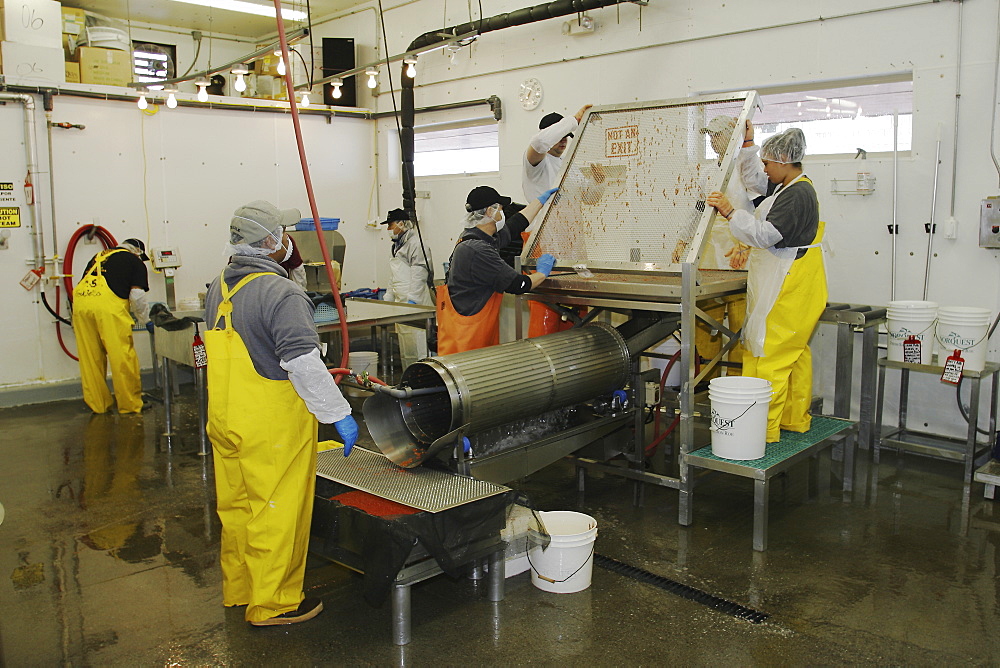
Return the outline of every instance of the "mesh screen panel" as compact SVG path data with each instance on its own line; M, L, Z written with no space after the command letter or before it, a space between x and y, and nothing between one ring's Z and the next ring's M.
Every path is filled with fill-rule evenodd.
M559 191L550 203L526 253L526 265L543 252L555 254L561 268L584 263L588 268L648 272L678 272L681 262L695 262L699 242L710 230L712 214L705 211L704 198L714 190L722 190L733 156L743 142L730 140L719 157L710 146L709 136L701 131L717 116L733 118L733 127L746 118L756 94L740 94L593 108L584 121L566 158Z

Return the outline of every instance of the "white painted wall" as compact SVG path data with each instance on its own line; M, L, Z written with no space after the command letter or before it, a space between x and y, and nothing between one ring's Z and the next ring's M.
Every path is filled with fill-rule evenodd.
M282 207L295 207L309 214L290 114L181 107L171 110L159 105L143 114L134 103L63 96L55 97L54 121L86 125L86 130L54 130L52 139L57 243L53 244L47 171L47 145L40 97L35 95L40 174L36 176L46 256L63 255L70 236L79 225L95 222L107 228L118 240L134 236L146 240L147 246L176 245L184 264L177 274L175 286L178 299L196 296L224 267L223 247L232 210L253 199L267 199ZM4 317L0 322L5 357L0 367L0 390L78 378L78 366L59 349L52 317L41 307L37 291L25 292L17 283L29 268L25 261L32 257L31 230L21 186L26 172L22 107L18 104L0 105L0 144L6 148L0 161L0 182L15 182L15 206L21 206L24 227L11 230L9 249L0 252L0 281L4 296ZM342 218L341 230L350 250L344 266L344 288L371 287L375 282L374 269L367 260L375 255L364 224L368 217L367 193L373 191L372 124L362 119L300 116L320 216ZM78 279L86 262L101 246L79 244L73 274ZM165 299L163 276L150 271L151 300ZM136 336L142 366L149 367L147 336ZM213 58L235 58L253 49L238 45L228 57L213 49ZM63 327L69 348L75 352L73 334ZM55 285L47 290L50 303L55 304Z
M520 200L521 155L541 116L551 111L572 114L584 103L606 104L687 96L700 93L913 72L915 94L913 152L899 160L896 299L921 298L927 240L922 224L930 219L936 141L941 127L942 152L936 213L939 224L950 216L957 65L961 57L961 111L955 215L959 223L957 240L936 239L928 298L944 304L980 306L996 311L1000 305L997 252L978 248L979 200L998 192L997 173L989 156L988 130L991 119L997 16L997 1L922 3L891 11L896 2L860 0L837 1L728 2L691 0L638 7L630 4L590 12L600 26L594 35L575 37L561 35L562 18L486 34L451 62L440 52L420 57L416 94L417 107L498 95L504 102L504 119L500 125L501 167L499 174L418 179L417 189L431 194L417 204L438 265L449 257L466 192L475 185L490 184ZM806 170L815 180L834 253L828 259L831 301L884 305L890 298L890 238L887 232L893 209L891 158L877 157L863 165L878 178L878 191L868 198L831 195L831 178L853 178L860 164L848 158L807 162ZM466 6L444 5L423 0L386 10L389 54L401 53L419 33L469 20ZM933 377L914 374L909 412L931 431L964 434L965 425L955 408L954 391ZM379 123L381 208L399 206L401 190L394 152L386 150L395 139L395 124L388 120ZM834 368L834 328L820 326L816 338L817 392L832 387ZM546 89L541 107L527 113L517 103L518 85L529 76L540 79ZM484 16L493 16L532 4L508 0L483 4ZM888 388L887 421L894 421L896 391ZM378 96L378 111L392 110L389 94ZM993 337L989 359L999 360L1000 337ZM962 51L958 46L959 14L964 10ZM439 115L418 115L418 124L442 120ZM466 113L481 116L484 107Z

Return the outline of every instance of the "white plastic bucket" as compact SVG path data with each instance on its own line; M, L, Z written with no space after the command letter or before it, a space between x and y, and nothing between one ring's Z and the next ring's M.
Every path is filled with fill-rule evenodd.
M589 515L572 511L543 511L538 513L550 538L549 546L542 550L546 538L533 527L528 533L529 542L528 559L531 570L531 583L539 589L554 593L575 593L588 589L592 580L594 546L597 535L597 521Z
M356 374L367 372L372 375L377 375L378 363L379 356L377 352L361 351L349 353L348 360L348 367ZM347 387L346 390L347 395L356 397L367 396L367 392L351 387Z
M890 301L887 310L888 349L887 354L888 361L904 362L903 351L903 342L913 336L921 343L921 364L931 364L935 350L933 343L933 329L938 310L938 304L934 302L914 300Z
M656 353L671 356L680 350L680 344L672 336L656 347L651 350ZM673 387L680 385L680 365L679 361L672 366L666 382L666 386ZM658 369L661 377L666 366L669 362L669 359L659 358L649 358L650 367Z
M944 364L946 357L958 349L963 357L965 371L982 371L985 365L988 344L986 337L992 318L991 312L986 309L970 307L940 307L935 337L939 347L939 364Z
M763 458L766 448L767 417L772 391L770 381L753 377L728 376L712 379L709 384L709 396L711 407L711 446L713 455L721 458L735 460L750 460Z

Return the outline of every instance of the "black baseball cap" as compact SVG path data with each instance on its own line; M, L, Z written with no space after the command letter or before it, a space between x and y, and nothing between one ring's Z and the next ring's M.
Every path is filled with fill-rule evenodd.
M389 211L386 219L379 224L387 225L392 222L409 221L409 217L405 210L397 208Z
M551 112L541 118L538 126L540 130L551 126L563 119L564 116L556 112ZM567 137L574 137L573 133L568 133Z
M148 261L149 258L145 252L145 247L144 243L140 240L135 238L131 238L124 240L121 244L122 246L129 245L141 252L139 256L142 261Z
M466 211L473 211L485 209L494 204L500 204L505 207L511 203L511 198L502 196L493 188L488 186L479 186L471 190L467 198L466 207Z

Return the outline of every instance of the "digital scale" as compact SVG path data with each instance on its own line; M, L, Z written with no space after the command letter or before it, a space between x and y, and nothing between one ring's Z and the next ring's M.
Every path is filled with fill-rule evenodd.
M175 270L181 266L181 259L177 247L164 247L152 248L149 253L151 262L155 270L161 271L164 277L167 305L169 309L174 310L176 306L174 283Z

